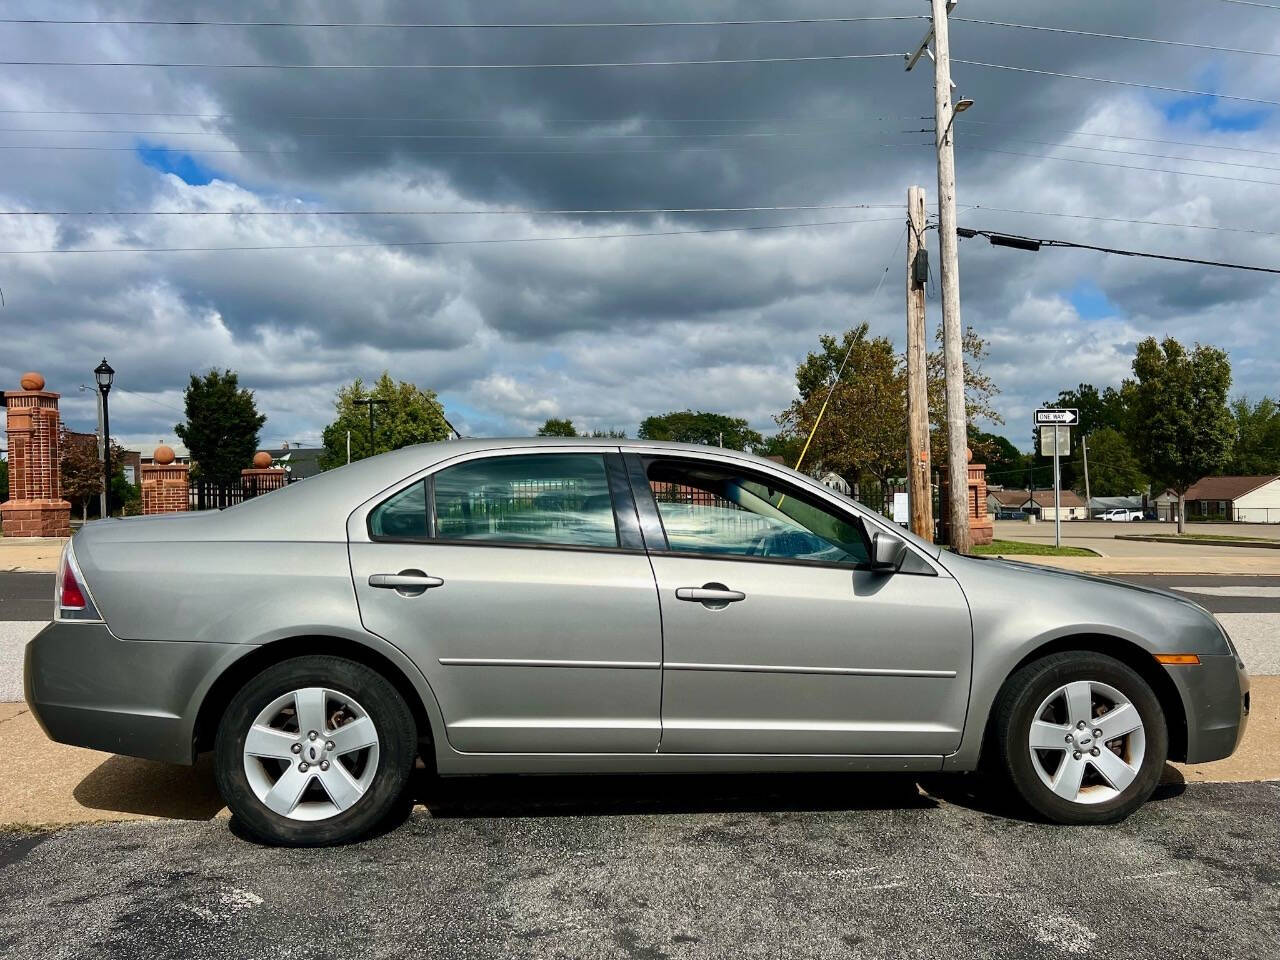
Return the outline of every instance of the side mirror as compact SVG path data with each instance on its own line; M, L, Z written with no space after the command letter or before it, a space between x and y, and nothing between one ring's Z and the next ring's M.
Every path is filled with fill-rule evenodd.
M870 565L871 569L884 572L895 572L899 570L906 556L907 550L906 543L901 539L887 532L879 531L872 534Z

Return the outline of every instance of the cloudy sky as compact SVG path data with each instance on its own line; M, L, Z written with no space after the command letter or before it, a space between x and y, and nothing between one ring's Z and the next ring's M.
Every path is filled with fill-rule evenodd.
M920 182L936 202L931 143L932 77L928 62L907 75L900 58L552 69L332 69L332 65L509 64L834 57L906 52L927 26L911 20L847 23L549 29L452 29L0 23L0 290L0 383L12 389L24 369L43 371L73 427L92 426L91 370L105 354L118 372L111 425L128 444L170 439L190 372L231 366L268 416L263 442L317 444L339 383L384 371L438 391L453 422L471 435L528 433L550 415L632 433L645 415L689 407L743 416L763 432L792 397L794 365L819 337L862 321L903 342L903 209L907 186ZM1279 101L1280 11L1224 0L1169 0L1155 19L1147 3L963 0L955 15L1270 51L1269 57L954 22L954 58L1214 92L1211 98L955 63L958 92L977 103L957 124L960 222L975 227L1259 265L1280 266L1274 211L1280 192L1280 122L1276 107L1232 97ZM988 337L1005 433L1025 447L1032 407L1077 382L1118 383L1140 337L1167 334L1228 349L1239 393L1276 395L1280 333L1274 320L1280 277L1070 251L1016 252L977 240L960 245L963 319ZM512 23L917 15L928 9L921 0L652 0L439 0L275 0L73 2L5 0L3 18ZM29 61L311 65L311 69L33 65ZM817 206L780 211L635 214L528 211ZM1078 217L1156 221L1227 229L1124 223ZM133 211L141 216L83 216L84 211Z

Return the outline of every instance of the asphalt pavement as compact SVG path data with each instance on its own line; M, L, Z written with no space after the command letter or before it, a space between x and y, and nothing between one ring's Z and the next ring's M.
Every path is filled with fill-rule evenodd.
M1115 828L1063 828L1028 822L958 796L934 797L892 777L614 778L469 782L392 832L349 848L330 850L265 849L240 838L225 822L117 824L54 832L0 834L0 955L20 960L75 958L437 958L703 958L974 957L1273 958L1280 954L1280 791L1275 784L1193 784L1170 790Z

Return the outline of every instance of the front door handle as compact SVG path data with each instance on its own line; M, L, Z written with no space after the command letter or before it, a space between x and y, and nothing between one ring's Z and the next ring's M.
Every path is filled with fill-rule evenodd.
M411 569L402 571L397 574L371 574L368 579L369 586L375 588L393 589L403 596L419 596L428 589L443 586L444 582L443 578L428 575L419 570Z
M701 587L691 587L677 588L676 593L676 598L683 601L700 602L710 609L722 609L730 603L743 601L747 597L744 592L729 589L725 585L713 582L705 584Z

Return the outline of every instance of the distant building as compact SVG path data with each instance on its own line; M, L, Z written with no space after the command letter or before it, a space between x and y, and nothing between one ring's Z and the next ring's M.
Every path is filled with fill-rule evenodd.
M308 448L292 447L287 445L278 449L266 449L273 459L273 466L284 468L288 474L290 481L304 479L317 475L321 472L319 459L324 452L323 448L316 447Z
M1026 490L1007 489L995 490L988 489L988 511L993 515L999 515L1001 511L1020 510L1025 514L1030 514L1045 520L1055 520L1054 494L1053 490L1036 490L1033 496ZM1062 490L1060 494L1060 502L1063 520L1087 519L1089 515L1088 510L1082 498L1072 490Z
M1095 518L1112 509L1141 510L1145 511L1146 505L1144 496L1114 496L1110 497L1092 497L1088 503L1090 517Z
M1265 523L1280 523L1280 475L1222 476L1205 477L1188 489L1184 496L1187 520ZM1167 491L1155 500L1164 519L1166 509L1170 518L1176 517L1177 498L1171 491Z

